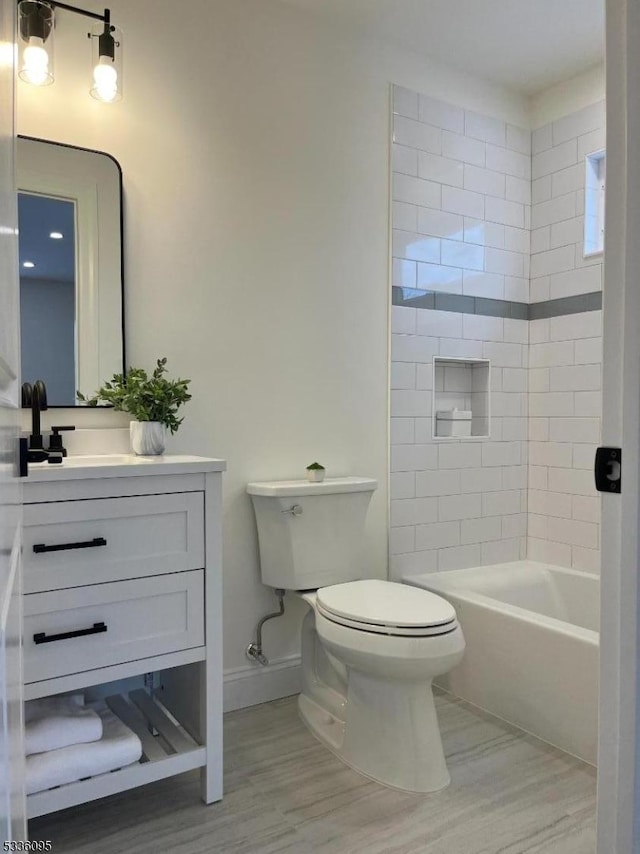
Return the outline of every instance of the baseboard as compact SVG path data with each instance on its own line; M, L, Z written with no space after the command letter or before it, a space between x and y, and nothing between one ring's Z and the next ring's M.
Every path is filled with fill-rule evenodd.
M272 662L266 666L250 664L225 671L224 676L224 712L232 711L300 693L301 675L300 656L292 656Z

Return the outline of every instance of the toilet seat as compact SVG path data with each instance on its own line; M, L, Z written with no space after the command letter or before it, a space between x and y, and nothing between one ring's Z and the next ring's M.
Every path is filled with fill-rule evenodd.
M321 588L317 591L315 604L319 613L329 621L360 631L404 637L427 637L445 634L455 630L458 624L453 606L442 597L424 590L418 590L398 583L378 580L362 580Z

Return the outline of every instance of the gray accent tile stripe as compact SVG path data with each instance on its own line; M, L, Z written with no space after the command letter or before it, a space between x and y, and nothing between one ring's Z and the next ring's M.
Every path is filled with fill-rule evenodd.
M425 290L404 288L393 286L392 291L392 305L400 306L514 319L533 320L598 310L602 309L602 291L530 304L519 302L445 293Z

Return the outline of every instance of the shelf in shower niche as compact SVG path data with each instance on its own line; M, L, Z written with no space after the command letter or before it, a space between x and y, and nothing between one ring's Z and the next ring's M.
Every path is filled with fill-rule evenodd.
M100 798L204 766L206 762L206 748L194 740L162 705L141 688L124 694L112 695L106 698L107 706L126 726L138 735L142 744L142 756L140 761L123 768L29 795L27 799L28 818L33 818Z
M433 359L433 403L432 432L434 440L467 441L477 439L485 439L490 437L490 378L491 366L489 360L440 356Z

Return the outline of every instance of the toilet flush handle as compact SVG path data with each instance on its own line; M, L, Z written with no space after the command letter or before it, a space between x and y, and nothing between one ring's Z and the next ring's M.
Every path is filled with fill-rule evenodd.
M302 505L295 504L288 508L281 511L283 513L290 514L294 516L298 516L302 515L303 511Z

